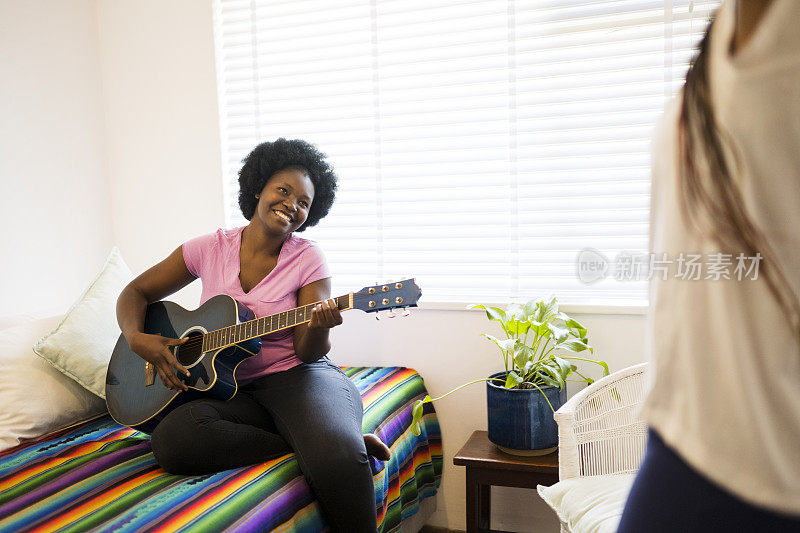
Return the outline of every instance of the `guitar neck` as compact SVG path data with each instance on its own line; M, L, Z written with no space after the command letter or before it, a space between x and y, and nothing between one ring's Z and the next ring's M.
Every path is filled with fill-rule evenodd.
M311 321L311 310L321 302L315 302L310 304L260 318L255 319L217 330L211 331L203 335L202 352L218 349L251 339L293 327ZM338 309L342 311L353 308L353 292L345 295L334 298Z

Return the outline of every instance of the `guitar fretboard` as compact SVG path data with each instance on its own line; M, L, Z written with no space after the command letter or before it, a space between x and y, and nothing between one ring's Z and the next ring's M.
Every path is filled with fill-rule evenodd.
M320 302L310 304L267 316L209 332L203 335L202 352L218 349L251 339L296 326L311 321L311 310ZM339 311L352 308L352 293L334 298Z

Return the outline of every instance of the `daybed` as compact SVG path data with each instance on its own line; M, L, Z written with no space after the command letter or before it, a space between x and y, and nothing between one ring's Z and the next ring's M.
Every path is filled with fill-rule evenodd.
M538 486L538 492L557 514L561 522L561 533L612 533L616 531L633 479L644 455L647 435L647 425L638 415L644 398L646 362L616 372L597 381L576 394L554 414L559 429L559 482L550 487Z
M154 461L147 435L119 425L107 415L55 433L39 440L23 443L0 454L0 532L37 531L277 531L320 532L328 527L292 453L262 464L203 476L180 476L167 474ZM365 408L363 430L377 433L391 448L393 457L385 463L372 459L379 531L417 531L432 511L442 472L442 446L437 417L431 409L424 418L422 435L415 437L409 430L412 402L427 395L422 379L414 370L400 367L343 368L361 392Z

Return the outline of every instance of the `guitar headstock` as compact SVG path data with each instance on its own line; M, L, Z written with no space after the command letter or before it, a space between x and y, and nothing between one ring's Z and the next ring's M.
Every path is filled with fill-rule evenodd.
M407 279L373 286L368 286L353 294L353 307L368 312L374 312L399 308L416 307L418 301L421 296L421 290L416 284L414 278Z

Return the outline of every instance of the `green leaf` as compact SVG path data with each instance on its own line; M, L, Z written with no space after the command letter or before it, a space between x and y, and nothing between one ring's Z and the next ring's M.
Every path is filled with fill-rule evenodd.
M524 304L523 309L526 316L528 320L534 320L537 312L538 306L538 301L534 299L529 301Z
M547 385L560 388L558 381L553 378L549 375L540 373L538 376L541 381L545 383Z
M536 321L532 321L530 330L536 335L540 337L550 338L552 335L552 333L548 327L548 324Z
M492 341L505 353L507 353L514 348L515 339L498 339L491 335L483 333L481 335Z
M526 321L519 321L514 319L510 319L506 321L506 326L508 334L514 336L520 336L524 335L526 331L530 328L530 323Z
M546 325L550 332L551 332L556 344L560 343L566 340L570 333L568 329L562 328L551 323L547 323Z
M541 373L542 377L548 376L554 380L555 384L559 389L563 388L565 382L564 377L561 373L560 367L553 361L551 359L547 364L541 365Z
M520 304L512 303L507 306L506 310L506 314L507 318L519 321L526 321L527 319L525 315L524 308Z
M524 365L522 374L524 378L527 378L528 374L530 374L534 368L534 367L537 363L533 360L529 360Z
M588 349L593 354L593 349L588 345L582 341L577 339L572 338L565 341L556 345L556 348L562 348L574 352L580 352L584 351Z
M475 304L467 306L468 309L482 309L486 311L487 318L491 320L500 322L505 328L506 315L505 311L499 308L495 307L491 307L487 308L481 304Z
M493 319L497 320L498 319L503 322L507 321L507 316L506 312L502 309L497 307L490 307L486 309L487 313L487 316L490 312L494 316L499 317Z
M585 358L574 357L570 357L564 356L564 359L571 360L576 360L590 362L598 365L603 368L603 376L609 375L609 369L607 363L603 361ZM583 375L579 374L581 377L585 377Z
M543 299L537 302L537 311L535 315L535 320L542 323L547 322L558 314L558 303L555 296L551 296L547 299Z
M574 330L576 334L584 343L588 343L587 334L587 329L581 324L577 321L565 315L562 315L565 317L564 320L566 326L572 330Z
M484 333L481 334L481 335L490 340L496 343L496 344L501 341L498 339L492 335Z
M509 371L506 378L505 388L510 389L515 387L519 385L523 380L517 373L513 371Z
M514 347L517 340L512 338L510 339L504 339L499 341L500 346L505 352L509 353L513 353Z
M528 346L520 342L514 345L514 362L518 369L524 369L527 363L531 361L535 355L532 349Z
M412 412L411 431L415 436L419 436L421 433L421 429L419 423L422 417L423 413L423 409L424 403L431 402L431 398L428 394L424 399L415 401L412 408Z
M503 349L500 343L503 342L499 339L492 335L484 333L481 334L481 335L495 343L501 350Z
M569 362L562 358L554 355L552 359L558 367L564 380L575 370L578 368L575 365L571 365Z

